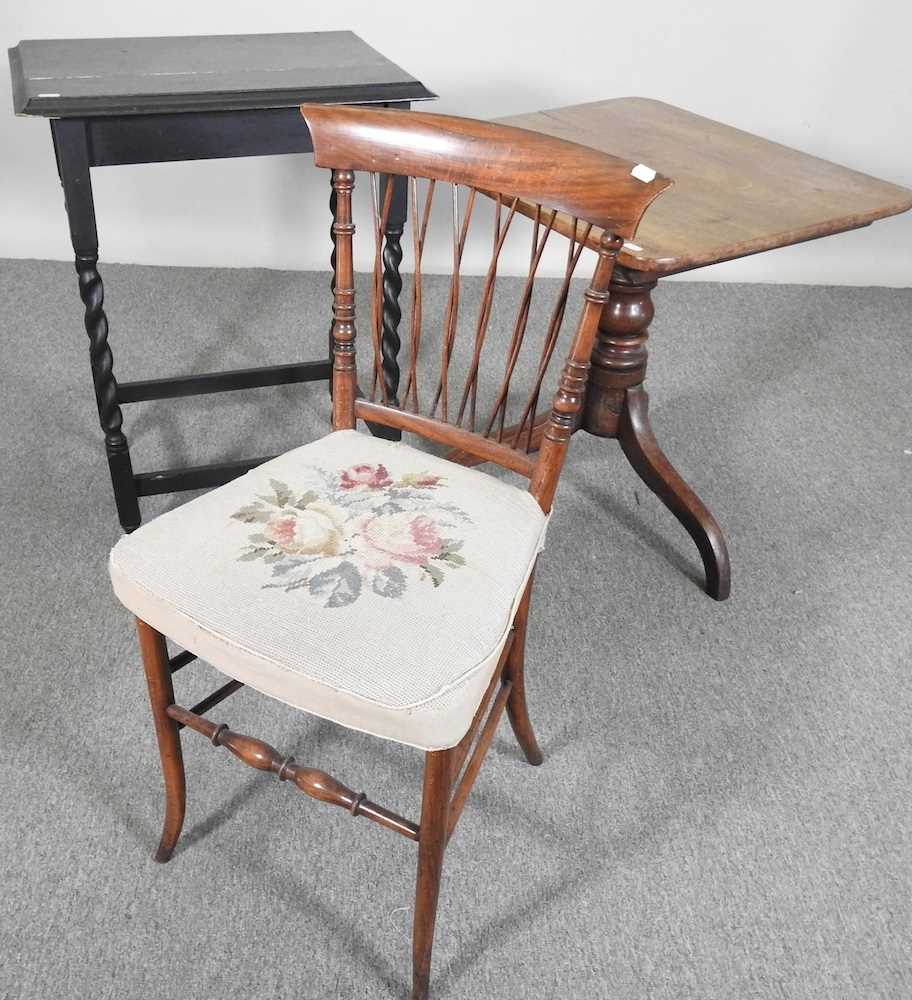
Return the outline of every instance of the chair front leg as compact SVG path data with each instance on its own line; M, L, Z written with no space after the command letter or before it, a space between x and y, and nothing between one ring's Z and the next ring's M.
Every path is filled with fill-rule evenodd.
M137 628L164 778L166 803L163 829L155 860L163 863L169 860L181 831L185 813L185 778L179 728L176 722L167 715L167 708L174 703L171 670L165 637L142 620L137 619Z
M448 836L448 815L453 775L454 750L430 751L426 754L418 847L418 864L415 913L413 932L413 989L412 1000L428 1000L431 959L442 865Z
M533 580L530 578L514 620L514 636L503 675L513 684L507 704L507 712L513 731L528 762L535 767L543 763L543 756L536 739L529 715L525 695L524 679L525 655L525 642L529 609Z

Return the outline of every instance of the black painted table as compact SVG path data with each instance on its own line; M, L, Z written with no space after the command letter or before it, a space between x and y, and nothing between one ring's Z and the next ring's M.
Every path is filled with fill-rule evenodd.
M146 400L330 379L331 351L319 360L286 365L120 383L115 379L98 264L98 241L90 169L97 166L311 152L310 136L297 108L303 102L370 104L407 109L412 101L434 98L434 93L349 31L294 34L74 40L25 40L9 51L15 113L49 117L59 175L62 183L90 349L91 369L120 524L129 532L140 525L139 497L221 485L264 461L267 457L134 474L120 406ZM395 341L398 316L400 241L408 200L404 180L390 178L393 189L384 246L384 335Z

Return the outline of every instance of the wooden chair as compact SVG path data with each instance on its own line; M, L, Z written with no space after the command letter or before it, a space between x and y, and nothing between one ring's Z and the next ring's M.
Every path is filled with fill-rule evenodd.
M170 859L186 811L180 730L192 728L252 767L273 772L308 795L362 816L417 843L418 857L413 942L413 997L427 998L439 882L446 849L504 710L529 763L543 760L527 712L524 685L524 649L532 576L572 430L583 402L592 344L618 251L649 204L670 182L610 156L539 134L466 119L384 110L304 105L318 165L333 169L335 260L333 317L334 359L331 433L153 520L119 541L111 553L110 573L117 596L136 617L166 789L165 820L156 860ZM210 721L205 713L244 685L348 727L415 746L426 755L419 824L410 821L257 740ZM402 399L383 326L381 244L394 184L371 182L375 259L370 327L371 366L356 380L353 243L353 171L408 177L414 268ZM488 412L480 406L499 256L514 222L521 218L532 230L530 264ZM427 330L422 262L435 185L453 184L453 272L441 330ZM492 256L456 383L461 262L473 209L483 203L494 215ZM523 351L536 273L558 211L572 218L565 273L530 363ZM538 418L536 411L570 297L571 279L592 226L605 230L549 412ZM355 430L357 419L421 436L469 460L491 462L529 479L528 490L429 452ZM199 655L232 679L190 710L175 703L172 675ZM532 376L529 390L519 397L511 381L520 368ZM422 340L436 355L430 383L421 359ZM508 405L518 402L519 421L506 423ZM169 658L166 635L186 650Z

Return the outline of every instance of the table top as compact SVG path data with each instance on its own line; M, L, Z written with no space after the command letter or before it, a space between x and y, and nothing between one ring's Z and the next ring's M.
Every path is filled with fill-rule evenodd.
M436 96L421 83L348 30L312 33L44 40L24 40L9 51L15 113L55 117L75 117L291 107L304 102L353 103L424 100Z
M675 181L647 210L633 242L626 244L618 261L634 270L663 274L683 271L864 226L912 208L912 191L801 152L658 101L633 97L572 106L499 119L503 123L538 131L593 147L653 168ZM568 219L558 228L569 229Z

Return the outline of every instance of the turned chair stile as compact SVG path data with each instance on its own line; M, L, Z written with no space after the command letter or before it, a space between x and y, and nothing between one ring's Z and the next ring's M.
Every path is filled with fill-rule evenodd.
M314 799L333 804L417 842L412 997L426 999L443 858L504 712L529 764L543 761L525 703L524 657L533 575L567 448L583 407L591 351L619 251L651 202L671 183L661 176L642 182L629 162L555 139L471 120L404 112L304 105L301 112L312 135L316 164L332 170L334 263L332 435L281 457L244 478L163 516L120 542L112 554L111 574L118 596L136 615L166 789L165 821L156 859L167 862L176 844L186 811L180 731L191 728L253 768L272 773ZM205 713L245 685L339 723L417 747L426 754L419 822L413 822L355 792L328 774L283 755L267 743L205 718ZM389 662L339 650L339 663L300 663L294 633L286 650L279 625L291 616L297 629L343 629L336 644L345 647L374 600L391 632L415 637L398 662L406 692L390 691ZM407 177L412 279L403 384L383 326L384 239L393 193L392 177ZM460 613L473 615L471 635L482 634L470 601L479 599L481 571L504 574L503 592L483 597L495 607L480 662L441 661L438 680L407 674L410 656L425 670L424 638L451 591ZM445 488L471 510L436 499L452 525L465 522L469 540L439 539L427 514L409 523L430 554L418 563L410 550L399 564L378 563L376 549L359 569L357 547L378 520L398 518L403 494L425 504ZM353 193L358 175L369 184L374 251L366 358L359 382L356 349ZM432 201L449 183L452 267L441 324L429 324L424 275ZM505 346L489 339L503 250L520 219L532 227L529 260ZM571 298L573 276L595 225L601 232L594 267L547 412L537 412ZM301 492L278 479L312 469L306 457L337 455L349 468L329 475L338 504L366 504L375 493L384 505L360 511L343 543L338 511L312 490ZM467 316L461 277L471 225L493 210L493 239L475 316ZM548 309L533 308L533 289L559 211L573 219L563 271ZM176 703L171 676L200 655L231 679L189 710ZM251 640L235 633L245 608L231 600L257 606L264 588L284 588L289 602L318 598L326 603L276 619L250 619ZM357 421L419 436L448 449L447 460L357 432ZM510 531L518 548L489 570L460 554L500 542ZM222 560L219 579L204 586L190 573L169 587L193 560ZM460 464L492 462L529 480L527 491ZM305 514L331 539L315 556L311 536L293 534ZM407 581L403 566L430 588L417 604L400 603ZM256 591L245 574L261 557L279 574ZM233 543L238 520L257 529L240 557L221 551ZM396 470L418 454L432 462L429 473ZM165 634L187 648L169 660ZM235 499L254 489L255 499L233 514ZM542 335L536 351L526 357L533 327ZM180 560L168 561L169 525ZM532 382L520 391L513 385L521 371ZM519 419L507 422L514 405Z

